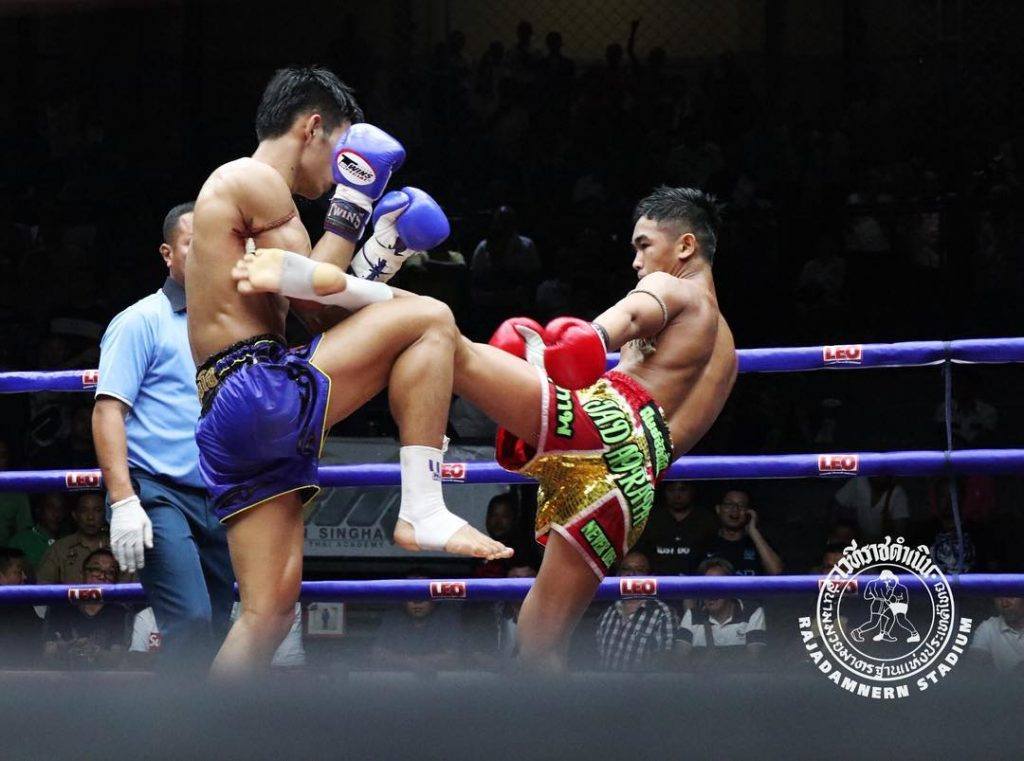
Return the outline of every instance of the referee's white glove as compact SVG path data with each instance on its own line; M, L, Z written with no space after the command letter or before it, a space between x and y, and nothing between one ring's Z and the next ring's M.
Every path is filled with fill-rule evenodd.
M110 535L111 549L122 570L131 573L144 567L144 549L153 547L153 533L151 521L143 508L139 499L135 494L111 505L112 516L110 526Z

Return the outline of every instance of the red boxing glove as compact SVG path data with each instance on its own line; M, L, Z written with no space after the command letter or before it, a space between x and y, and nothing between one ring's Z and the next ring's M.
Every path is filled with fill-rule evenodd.
M536 321L526 317L516 317L505 320L496 330L489 341L491 345L518 357L532 361L527 355L528 349L525 336L518 332L517 327L522 327L526 329L528 335L533 334L541 337L545 336L545 329Z
M545 326L547 347L544 352L544 365L550 377L557 385L570 389L586 388L596 382L605 372L607 360L607 348L603 337L598 329L591 323L572 317L562 317L551 321Z
M545 328L529 318L512 318L504 322L493 335L490 344L526 359L535 366L542 367L557 385L571 389L585 388L598 380L605 371L607 349L602 335L593 325L575 318L565 317L553 320Z

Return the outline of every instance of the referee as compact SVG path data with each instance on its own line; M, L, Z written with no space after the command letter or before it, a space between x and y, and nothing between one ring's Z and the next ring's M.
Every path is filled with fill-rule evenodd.
M170 273L161 289L128 307L111 321L102 339L93 428L94 441L111 508L110 545L123 571L138 572L162 635L161 652L165 665L207 667L229 626L234 581L224 531L208 505L198 467L198 454L194 434L200 411L187 332L184 267L192 236L192 203L171 208L163 223L163 243L158 247Z

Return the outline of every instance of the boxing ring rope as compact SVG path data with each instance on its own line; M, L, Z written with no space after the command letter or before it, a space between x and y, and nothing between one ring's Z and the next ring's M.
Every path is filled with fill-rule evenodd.
M951 450L951 363L1024 363L1024 338L960 340L737 350L740 373L794 372L825 369L847 369L944 365L947 450L744 456L686 456L673 463L665 478L690 480L880 476L953 476L963 474L1024 474L1024 449ZM400 580L302 582L303 601L399 602L408 600L447 599L487 602L522 600L532 583L530 579ZM610 577L601 583L596 600L654 596L669 599L734 595L764 596L817 593L821 578L810 575L761 577ZM0 605L99 601L137 603L146 601L140 584L85 586L42 585L0 587ZM0 471L0 491L27 492L100 489L103 481L99 470ZM99 376L96 370L52 372L0 372L0 393L87 391L95 387ZM323 487L400 485L399 464L323 466L318 471ZM970 595L1017 595L1024 592L1024 574L961 574L948 577L953 591ZM512 484L531 480L504 470L494 462L446 463L442 479L451 483ZM609 366L618 362L618 355L609 354Z
M523 600L533 583L532 579L419 579L311 581L302 583L300 599L305 602L333 602L376 603L432 600L455 600L467 602L514 602ZM610 601L645 597L672 600L688 598L761 597L795 595L816 595L823 578L815 575L788 575L790 576L608 577L600 584L595 600ZM140 583L139 584L5 586L0 587L0 605L34 605L95 602L144 603L147 599ZM963 574L948 576L949 586L955 594L974 596L1019 596L1024 588L1024 574ZM920 583L914 575L902 575L897 577L904 585ZM861 574L856 581L860 586L878 578L871 574Z
M825 369L888 368L933 365L948 361L967 364L1024 362L1024 338L997 338L948 341L925 341L882 344L851 344L802 347L746 349L737 350L740 373L796 372ZM88 391L96 386L99 373L95 370L63 370L49 372L39 371L0 372L0 393L53 392ZM609 354L608 367L618 364L619 354Z
M978 450L869 452L861 453L764 455L751 456L729 455L685 456L676 461L668 470L666 478L670 480L729 480L871 476L927 477L954 474L1024 474L1024 449L976 449ZM70 490L92 490L103 488L99 469L75 470L0 471L0 491L36 492ZM348 486L379 487L400 485L400 466L396 463L320 466L319 471L320 485L326 487L343 487ZM445 482L473 484L507 484L530 483L532 479L506 471L495 462L444 463L442 477Z

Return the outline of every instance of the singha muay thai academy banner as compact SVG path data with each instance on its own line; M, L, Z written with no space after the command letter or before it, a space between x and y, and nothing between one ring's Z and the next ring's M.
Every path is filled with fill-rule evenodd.
M313 506L313 511L306 519L304 551L306 556L385 557L407 557L408 553L392 544L391 537L399 510L400 487L342 487L325 489ZM389 439L330 438L326 443L321 465L349 465L361 463L398 463L399 444ZM487 503L493 495L507 490L507 486L497 485L446 483L444 489L446 503L453 512L484 532ZM481 446L465 447L451 446L445 456L446 468L451 467L457 478L458 464L478 460L494 460L494 447ZM443 556L443 553L424 553L420 556Z

